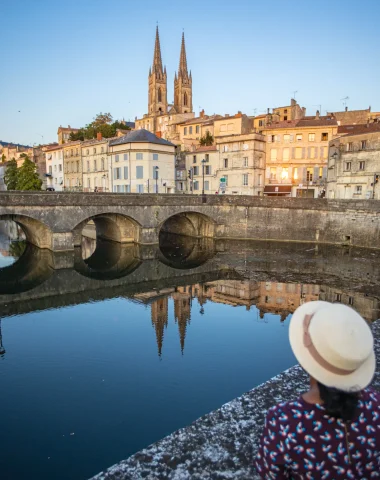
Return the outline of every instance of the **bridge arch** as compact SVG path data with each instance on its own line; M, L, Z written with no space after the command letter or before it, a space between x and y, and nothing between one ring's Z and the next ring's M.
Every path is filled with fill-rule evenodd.
M96 238L99 239L121 243L138 243L140 238L141 230L141 225L135 220L128 216L122 214L105 212L87 218L74 227L72 231L73 235L73 240L74 246L81 246L82 229L92 220L94 222L96 230Z
M32 244L42 249L46 248L52 250L53 240L53 236L52 232L49 227L42 222L31 217L26 215L14 214L6 214L4 215L0 215L0 220L9 220L14 222L19 225L22 229L25 235L27 242Z
M200 212L188 211L183 212L171 216L162 223L159 229L159 234L173 234L186 236L199 238L206 237L215 237L216 222L210 217Z

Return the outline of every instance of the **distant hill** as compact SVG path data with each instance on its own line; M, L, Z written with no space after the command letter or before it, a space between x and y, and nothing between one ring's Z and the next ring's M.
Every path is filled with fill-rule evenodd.
M11 146L16 147L14 146L29 148L29 146L28 145L24 145L10 142L8 142L0 140L0 146L2 147L7 146Z

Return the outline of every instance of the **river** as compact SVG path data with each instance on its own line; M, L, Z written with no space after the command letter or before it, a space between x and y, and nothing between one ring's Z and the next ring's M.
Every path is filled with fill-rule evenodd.
M346 247L266 242L232 242L164 236L157 247L123 246L83 237L82 247L70 253L55 254L40 250L26 243L20 231L3 225L0 234L0 399L1 423L0 474L1 480L84 480L144 447L229 401L296 363L288 343L288 326L293 311L302 303L318 299L341 302L353 306L370 322L379 318L380 252Z

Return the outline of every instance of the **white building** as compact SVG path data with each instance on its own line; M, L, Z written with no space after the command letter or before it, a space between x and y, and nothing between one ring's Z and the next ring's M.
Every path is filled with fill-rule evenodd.
M139 129L121 137L110 141L108 154L109 158L111 185L112 192L137 193L175 193L175 145L163 139L144 129Z
M47 147L43 149L45 154L46 168L46 188L53 188L57 191L62 191L64 183L63 158L63 150L61 145L56 145L51 147Z

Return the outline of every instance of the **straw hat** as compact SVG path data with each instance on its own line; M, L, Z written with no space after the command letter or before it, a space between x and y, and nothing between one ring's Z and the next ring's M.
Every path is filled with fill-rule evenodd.
M354 310L348 306L320 301L313 301L301 305L294 313L290 322L289 333L291 347L300 365L313 377L319 382L328 387L333 387L345 391L359 391L367 387L371 382L375 372L376 364L373 335L367 322Z

